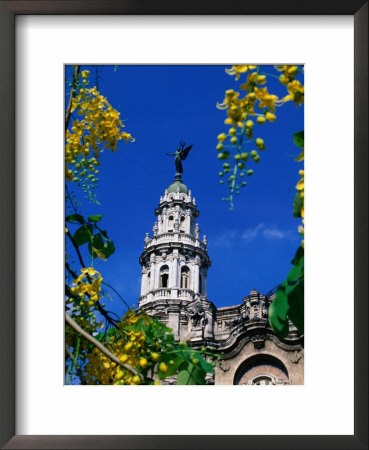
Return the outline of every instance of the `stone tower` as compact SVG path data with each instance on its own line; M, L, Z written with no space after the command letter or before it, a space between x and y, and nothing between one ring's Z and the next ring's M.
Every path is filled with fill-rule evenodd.
M153 315L160 310L163 304L168 311L168 319L167 324L173 329L175 337L183 337L183 326L181 327L181 315L184 306L197 299L206 299L207 270L210 266L211 262L207 253L207 246L206 235L200 240L200 230L197 221L199 214L195 200L191 195L191 192L181 180L181 174L177 173L173 182L166 190L155 211L157 219L153 227L153 235L150 239L148 232L145 238L145 247L139 259L142 269L141 295L139 301L139 307Z

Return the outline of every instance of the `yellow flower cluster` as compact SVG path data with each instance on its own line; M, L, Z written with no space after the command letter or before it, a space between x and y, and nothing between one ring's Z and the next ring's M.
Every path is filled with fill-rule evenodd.
M143 332L139 331L135 332L129 329L129 325L136 323L139 317L131 311L125 316L120 326L120 336L110 337L105 346L109 351L119 358L122 363L126 363L133 367L139 372L143 369L154 366L159 359L159 354L151 349L154 347L159 348L159 342L149 345ZM113 361L112 361L99 350L95 347L87 356L88 361L86 365L86 380L87 384L137 385L141 381L139 376L132 373ZM149 316L145 315L139 320L152 320Z
M87 185L93 184L98 181L97 176L99 172L96 166L100 165L99 158L99 153L104 149L117 150L117 145L118 141L133 142L134 140L129 133L122 131L124 125L119 117L120 113L112 107L105 97L98 92L96 87L88 88L88 81L89 71L81 71L82 85L77 91L77 95L72 100L71 112L73 116L76 114L81 118L74 118L71 128L66 131L66 144L65 151L66 173L66 179L75 182L84 182L83 188L87 190Z
M279 78L280 82L287 87L288 95L283 98L283 102L292 101L296 104L304 104L304 86L297 80L294 77L298 74L299 70L298 66L292 65L286 65L284 66L275 66L276 70L282 73Z
M265 85L267 81L267 76L260 72L260 66L242 65L235 65L225 71L230 75L234 75L237 81L244 72L246 78L245 82L239 86L241 90L245 91L244 95L232 89L226 90L223 102L217 104L218 109L226 110L227 117L224 123L231 126L227 133L218 134L218 143L216 147L219 160L229 160L232 151L236 153L234 155L235 163L232 170L230 163L224 161L223 169L219 174L221 184L224 184L223 176L231 171L227 180L230 191L230 196L222 200L230 201L230 209L233 209L233 193L240 194L239 188L247 184L242 179L246 174L250 176L254 173L252 169L244 170L250 155L255 164L260 161L259 150L265 150L264 140L259 137L253 140L254 134L254 124L263 125L267 122L275 122L277 118L276 113L276 108L291 100L298 104L304 103L304 87L295 78L299 71L298 66L274 66L278 71L283 72L278 79L287 87L288 95L281 99L277 95L270 93ZM245 151L248 145L255 145L256 149L251 147L250 151ZM239 173L240 181L237 180Z
M238 80L241 74L241 73L245 73L248 71L256 68L256 66L250 65L233 65L231 68L227 69L225 69L227 74L232 75L236 75L235 79Z
M98 300L101 287L102 278L99 272L91 267L87 268L82 268L81 271L82 273L74 280L73 285L77 285L70 289L73 294L82 297L86 294L90 297L90 301L94 302Z
M66 301L66 304L69 305L71 316L84 330L91 334L95 333L97 329L103 327L103 322L98 322L95 313L97 307L96 303L99 299L101 295L101 286L102 278L99 272L91 267L87 268L82 268L81 273L74 281L69 290L71 295ZM69 345L73 346L72 342L74 334L74 331L66 329L66 341Z

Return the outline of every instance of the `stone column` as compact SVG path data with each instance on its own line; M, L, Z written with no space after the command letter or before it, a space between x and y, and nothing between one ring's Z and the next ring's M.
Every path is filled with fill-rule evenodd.
M199 270L200 262L197 256L195 259L194 265L194 269L193 274L194 272L194 278L193 289L195 293L199 293L199 276L200 272Z
M178 254L178 250L174 248L173 253L172 272L170 287L172 288L176 288L179 287L178 282L179 262Z
M146 270L144 271L142 271L141 288L141 296L145 295L147 291L147 275Z
M150 290L151 290L155 289L156 283L156 277L157 279L156 272L156 263L154 258L151 258L150 265L151 274L150 283Z
M168 328L172 328L174 337L177 341L179 339L180 333L180 309L178 306L174 305L170 305L167 310L168 312Z

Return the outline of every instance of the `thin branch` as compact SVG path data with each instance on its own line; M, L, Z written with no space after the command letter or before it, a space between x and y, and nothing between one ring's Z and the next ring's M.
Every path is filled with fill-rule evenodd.
M82 267L85 267L85 265L82 257L78 246L68 229L66 234L72 243L75 249L79 259L80 263Z
M68 127L71 114L72 102L72 101L76 94L77 88L77 81L81 66L77 65L75 68L73 75L73 84L70 95L66 112L65 125L65 131L66 131Z
M77 372L77 373L81 381L81 384L85 386L86 382L84 378L83 373L80 366L78 364L75 357L74 356L66 344L65 346L65 350L69 357L74 363L75 368L76 366Z
M116 296L117 294L118 296L122 301L127 308L130 309L130 306L128 304L115 288L114 288L109 284L103 281L102 280L102 284L108 287L114 292L115 292Z
M83 337L90 342L96 347L111 360L122 367L127 370L135 376L139 375L142 380L142 377L133 367L126 363L122 363L121 361L102 344L84 330L65 312L65 319L68 324L77 332Z

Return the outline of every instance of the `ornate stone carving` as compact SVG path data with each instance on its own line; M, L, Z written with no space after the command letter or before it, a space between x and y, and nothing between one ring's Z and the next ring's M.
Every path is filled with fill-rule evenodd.
M198 223L196 223L194 232L196 239L198 239L200 234L200 229Z
M300 355L298 350L297 349L294 353L294 356L290 357L291 362L294 364L298 364L299 362L303 357L303 353L302 351Z
M202 306L196 304L189 309L188 310L188 314L194 327L203 326L207 324L208 320L206 316L206 314Z
M253 342L254 346L256 349L260 349L264 347L267 336L264 334L257 334L250 337L251 342Z

